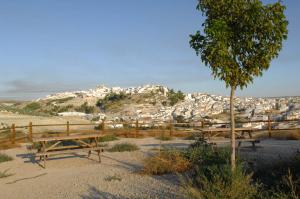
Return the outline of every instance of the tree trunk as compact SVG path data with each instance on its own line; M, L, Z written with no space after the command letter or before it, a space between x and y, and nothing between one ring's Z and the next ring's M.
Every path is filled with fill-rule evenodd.
M236 150L235 133L235 127L234 110L234 101L235 87L233 86L231 87L230 100L230 110L231 128L231 167L232 171L234 171L236 167L236 153L235 155Z

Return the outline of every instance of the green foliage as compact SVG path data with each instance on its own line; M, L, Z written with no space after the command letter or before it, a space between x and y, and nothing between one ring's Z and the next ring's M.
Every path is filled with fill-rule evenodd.
M177 115L175 119L177 122L178 123L185 123L186 122L184 118L185 117L181 115Z
M185 96L181 91L175 92L172 88L167 94L168 100L170 101L170 105L172 106L174 105L180 101L184 100Z
M193 173L187 180L185 186L186 198L213 199L217 198L222 199L256 198L257 192L259 186L252 182L252 176L246 173L243 167L241 162L239 161L236 169L233 173L229 164L230 150L227 148L220 148L214 149L209 145L204 142L198 141L193 145L183 152L184 155L194 167Z
M0 154L0 163L13 160L13 158L5 154L1 153Z
M34 104L23 108L17 107L21 104L16 104L13 106L8 106L0 104L0 108L1 110L5 110L13 113L17 113L26 115L43 116L50 116L50 114L43 112L42 113L40 109L41 107L42 106L36 104L38 104L40 103L35 104L35 101ZM37 108L38 107L40 108Z
M198 134L193 133L191 133L184 138L186 140L196 140L198 136L196 135Z
M129 143L118 143L120 144L116 144L109 149L107 150L110 152L121 152L130 151L128 152L139 150L139 147L137 145Z
M169 141L173 139L172 137L163 133L161 134L160 135L155 138L162 141Z
M215 165L224 165L229 163L230 152L230 148L218 148L218 150L213 150L212 146L203 142L199 141L198 141L192 145L185 151L184 152L185 156L192 164L197 165L201 165L207 167Z
M89 106L87 102L85 102L79 107L75 108L75 110L79 112L83 112L87 114L93 113L95 111L95 107L93 106Z
M281 1L271 4L265 5L259 0L247 1L249 0L199 0L197 7L203 14L206 18L202 26L204 32L197 31L194 35L190 35L190 46L195 50L197 55L200 55L202 60L212 71L213 76L222 80L226 83L226 86L234 88L238 87L243 88L253 81L254 76L261 76L263 71L268 69L270 64L271 60L277 57L282 47L283 40L287 39L288 30L287 29L288 22L284 14L285 6L281 5Z
M115 136L117 135L111 134L108 135L106 135L104 136L99 138L99 141L102 142L107 142L117 140L119 139Z
M102 109L106 110L110 104L120 101L124 99L126 99L127 95L126 94L122 92L118 94L117 93L113 93L111 92L110 94L106 95L103 99L99 99L96 104L96 106L101 108Z
M238 164L236 169L233 173L229 164L220 166L220 165L213 166L213 165L203 170L201 166L197 167L194 174L193 179L189 182L185 188L187 198L204 199L238 199L242 198L249 199L256 199L258 194L258 185L253 183L252 182L251 175L247 174L246 173L240 164Z
M28 104L24 107L24 111L25 110L30 112L35 111L41 108L41 105L37 102L33 102L29 104Z
M61 104L71 100L75 98L73 97L68 97L64 98L51 100L47 102L47 105L49 105L53 103L56 103Z

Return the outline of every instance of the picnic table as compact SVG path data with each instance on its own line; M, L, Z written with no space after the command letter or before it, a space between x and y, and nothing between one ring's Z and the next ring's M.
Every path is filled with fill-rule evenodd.
M254 139L252 133L258 129L250 128L235 128L235 133L237 137L236 141L238 142L238 147L240 147L243 142L248 142L252 143L252 147L255 147L255 144L261 142L257 139ZM204 128L200 130L202 134L202 136L203 140L206 136L209 139L213 138L211 137L216 137L224 133L228 134L231 130L230 128ZM244 135L247 134L248 134L248 138Z
M40 157L40 162L43 158L44 166L45 169L46 167L46 161L48 157L48 156L52 155L63 154L73 154L74 152L81 151L86 151L88 152L88 156L89 158L92 152L92 151L96 151L98 155L99 161L100 163L101 161L100 153L102 149L98 144L98 139L103 135L99 134L86 134L82 135L74 135L60 136L40 138L33 138L33 143L37 143L40 145L39 146L38 150L34 157ZM68 142L72 144L64 145L60 145L64 142Z

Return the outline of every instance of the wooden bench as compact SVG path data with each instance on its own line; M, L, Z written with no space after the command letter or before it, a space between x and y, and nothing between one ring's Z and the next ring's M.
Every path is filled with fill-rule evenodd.
M44 164L44 168L46 168L46 161L48 157L49 156L61 154L70 154L82 151L86 151L88 152L88 156L89 158L92 152L92 151L96 151L98 155L99 161L100 163L101 161L100 153L102 149L98 144L98 139L103 135L99 134L87 134L83 135L78 135L60 136L41 138L35 138L33 139L33 143L39 143L40 147L38 149L37 153L35 153L35 157L40 157L40 161L43 160ZM65 141L71 141L75 143L77 143L65 146L63 146L59 145Z

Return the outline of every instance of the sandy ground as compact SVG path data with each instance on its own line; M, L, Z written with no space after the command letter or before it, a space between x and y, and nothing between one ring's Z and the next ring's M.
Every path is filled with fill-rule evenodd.
M14 175L9 177L0 179L0 198L10 199L21 198L31 199L38 198L81 198L85 199L100 198L183 198L177 177L173 175L155 176L148 176L140 174L142 159L154 148L159 148L161 143L173 147L187 147L192 141L178 139L162 142L153 138L134 139L132 138L126 138L110 143L121 142L127 142L134 143L140 146L141 150L134 152L111 153L107 152L102 153L102 163L97 163L97 156L91 156L91 159L87 159L84 153L79 154L76 156L64 156L51 158L47 163L47 167L45 170L33 160L32 156L25 146L19 148L1 151L15 158L13 161L2 163L0 165L0 171L7 169ZM287 141L263 140L259 145L255 151L251 149L250 144L245 144L239 151L242 155L252 159L263 158L271 159L275 161L284 157L288 157L297 152L300 148L300 141ZM118 176L122 180L108 180L108 178L114 176Z
M38 125L45 124L63 124L69 121L72 123L89 123L89 121L84 119L82 119L79 117L67 117L55 116L51 117L35 116L26 115L10 113L8 112L6 113L0 112L0 122L3 123L8 124L9 126L14 123L17 126L24 126L29 124L29 122L32 122L34 124L40 124Z
M3 152L15 158L13 161L1 163L0 168L1 171L8 169L13 175L9 177L0 179L0 198L14 199L19 198L85 198L83 199L92 198L182 198L176 176L169 175L157 177L158 176L148 176L140 174L142 160L152 149L160 147L160 141L152 138L138 139L126 138L111 143L119 142L126 142L135 143L140 146L141 150L134 152L111 153L107 152L102 153L102 163L97 163L97 156L91 156L91 159L87 159L86 154L81 153L76 156L56 156L47 161L47 168L43 169L40 165L33 161L32 156L25 146L15 149L11 149ZM177 147L187 147L191 141L173 140L174 141L164 143ZM106 179L113 176L118 176L122 180L108 180Z

